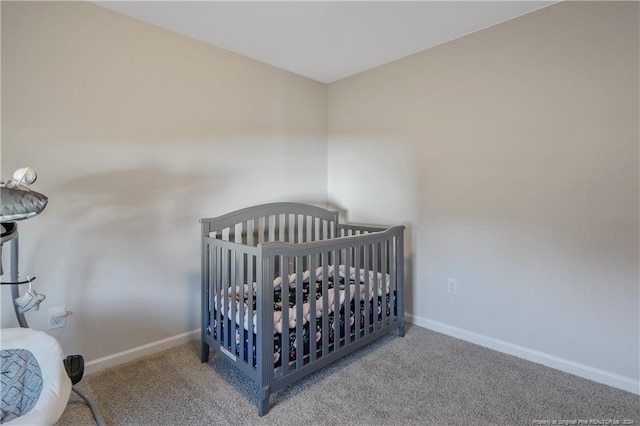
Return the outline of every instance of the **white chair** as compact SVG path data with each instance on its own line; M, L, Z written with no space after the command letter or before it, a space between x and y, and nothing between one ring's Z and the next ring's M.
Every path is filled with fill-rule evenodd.
M42 388L39 396L35 404L28 412L2 425L52 425L60 418L64 411L69 399L72 387L72 383L67 374L63 361L65 357L63 350L56 339L43 332L27 328L8 328L0 330L0 350L17 349L23 349L32 353L40 368L42 379Z

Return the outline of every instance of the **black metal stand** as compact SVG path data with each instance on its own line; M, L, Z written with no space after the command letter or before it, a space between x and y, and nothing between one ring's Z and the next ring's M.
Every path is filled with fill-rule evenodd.
M0 245L3 246L7 241L10 245L10 254L9 281L12 282L18 282L18 262L19 258L18 253L19 244L18 231L18 227L16 222L2 223L4 230L1 236ZM20 327L25 328L29 327L24 314L19 312L17 305L12 302L20 296L18 285L12 285L11 289L12 303L14 311Z
M12 304L20 327L25 328L29 328L29 326L24 313L20 313L17 306L13 301L20 297L19 285L29 283L35 279L34 277L24 281L19 281L18 267L19 263L18 250L19 246L18 227L16 222L10 222L6 223L2 223L3 231L0 238L0 254L1 248L7 241L10 245L10 257L11 259L9 273L9 282L1 284L11 285ZM72 386L72 390L85 401L91 410L94 418L98 426L105 426L106 424L98 408L90 398L75 386Z

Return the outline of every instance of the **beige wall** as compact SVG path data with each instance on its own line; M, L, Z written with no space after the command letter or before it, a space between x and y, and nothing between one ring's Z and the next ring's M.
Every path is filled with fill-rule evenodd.
M639 168L638 3L565 2L329 85L329 201L345 209L353 221L406 224L409 230L411 290L407 306L415 323L473 340L614 383L637 392L639 373ZM458 279L459 295L447 294L448 277Z
M15 168L29 165L40 174L34 188L51 199L43 215L20 224L21 272L37 276L36 287L48 296L42 310L27 314L33 328L46 329L47 308L65 304L73 312L65 329L50 332L61 340L67 353L82 353L88 361L199 328L199 218L213 216L260 202L291 200L326 203L326 86L284 71L141 22L85 2L2 2L2 179L7 179ZM2 326L15 324L7 289L2 289ZM311 171L304 157L316 164Z
M43 310L27 314L34 328L46 329L46 308L65 304L73 313L65 330L52 331L68 353L83 353L88 361L199 328L199 218L262 202L287 199L321 203L328 201L346 210L350 221L407 224L410 319L418 324L534 359L599 379L627 388L637 387L639 350L638 230L638 3L562 3L336 83L326 86L114 13L88 3L2 3L2 179L24 164L35 168L41 177L33 188L50 196L50 204L40 217L21 223L21 271L38 277L37 288L48 295ZM7 288L2 289L2 326L14 325ZM449 276L459 280L459 296L445 292ZM312 174L300 160L310 157L317 163Z

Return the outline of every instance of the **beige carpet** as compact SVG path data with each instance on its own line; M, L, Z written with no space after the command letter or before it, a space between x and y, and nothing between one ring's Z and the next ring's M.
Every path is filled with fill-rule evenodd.
M270 413L263 417L257 415L257 388L229 363L225 357L213 353L209 362L203 365L199 360L199 342L190 343L85 377L79 386L95 400L109 425L251 425L255 424L364 425L466 425L505 424L513 425L558 424L640 424L640 397L636 395L560 372L552 369L414 326L409 326L405 338L390 335L335 363L273 396ZM71 400L58 425L94 425L90 411L75 394Z

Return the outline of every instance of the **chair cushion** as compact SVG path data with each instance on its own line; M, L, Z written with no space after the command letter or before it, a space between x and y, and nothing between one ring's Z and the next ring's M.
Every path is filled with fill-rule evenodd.
M48 200L46 196L37 192L21 188L13 188L4 186L0 186L0 222L9 222L27 219L37 215L46 207Z
M0 423L4 423L29 412L33 407L39 398L42 388L43 382L40 367L35 357L30 351L23 349L11 349L7 350L0 350L0 369L1 373L0 384Z

